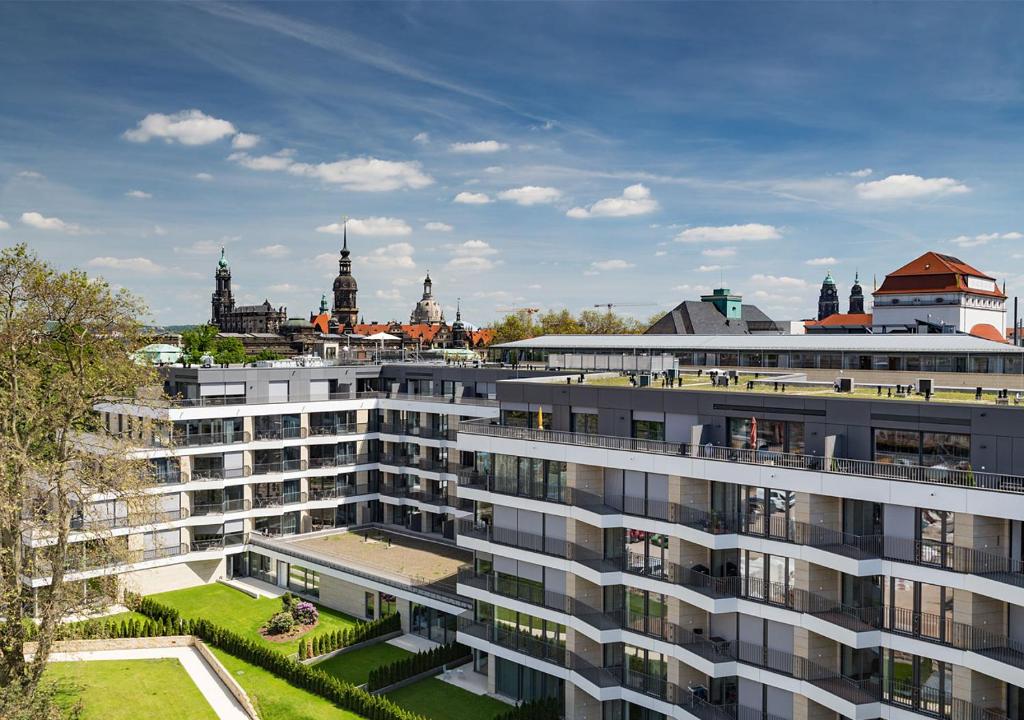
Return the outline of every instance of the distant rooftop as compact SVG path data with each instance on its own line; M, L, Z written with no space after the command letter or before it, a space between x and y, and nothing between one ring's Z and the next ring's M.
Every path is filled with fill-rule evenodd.
M790 335L550 335L495 345L491 348L558 350L615 350L627 353L638 351L685 351L689 350L809 352L922 353L964 353L1024 355L1024 348L992 341L969 335L948 333L920 334L893 334Z

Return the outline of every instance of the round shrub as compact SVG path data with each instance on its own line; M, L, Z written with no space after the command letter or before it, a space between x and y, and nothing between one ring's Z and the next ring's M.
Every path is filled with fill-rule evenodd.
M317 608L311 603L302 601L294 605L291 611L292 616L296 623L303 625L315 625L318 621L319 614Z
M281 612L273 615L267 623L266 627L268 634L280 634L289 632L294 626L295 622L291 614L286 612Z

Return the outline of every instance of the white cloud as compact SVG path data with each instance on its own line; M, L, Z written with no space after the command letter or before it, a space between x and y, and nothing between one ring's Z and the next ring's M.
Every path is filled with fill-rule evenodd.
M434 232L450 232L454 229L452 225L443 222L431 221L433 222L428 222L424 225L424 229Z
M817 257L806 260L804 264L810 266L830 266L839 264L839 260L833 257L829 256L827 257Z
M479 240L468 240L461 244L449 247L453 254L457 256L489 256L497 254L498 250L485 241Z
M948 177L926 178L916 175L900 174L889 176L881 180L858 183L855 187L857 193L862 199L871 200L888 200L911 199L924 197L966 193L971 191L968 186L957 180Z
M168 231L163 227L159 225L154 225L152 229L152 234L159 236L166 236Z
M473 257L454 257L448 262L448 267L453 270L463 270L484 271L492 269L496 263L491 259L484 257Z
M466 241L457 245L447 246L453 256L448 264L449 268L455 270L465 269L479 271L491 270L498 263L493 257L498 254L498 250L485 241L475 239Z
M297 287L289 283L281 283L279 284L270 285L268 289L274 292L285 293L294 291L298 289Z
M951 242L961 247L972 247L984 245L993 240L1017 240L1024 238L1024 234L1015 231L1004 233L990 233L980 234L973 236L961 235L952 239Z
M864 168L856 170L844 174L850 177L859 178L867 177L873 174L873 170L870 168Z
M163 267L144 257L121 258L106 256L92 258L87 263L88 266L143 274L156 274L164 271Z
M477 193L464 191L457 194L453 200L454 203L469 204L486 204L491 202L491 198L486 193Z
M194 175L195 179L205 182L209 182L215 179L211 173L201 172Z
M504 172L504 168L501 166L488 166L483 171L489 174L499 174Z
M715 272L723 270L726 266L715 264L711 265L701 265L697 267L697 272Z
M548 204L557 200L561 197L562 193L557 189L552 187L534 186L524 186L517 188L513 188L502 191L497 194L500 199L511 201L523 206L531 206L537 204Z
M255 252L260 255L272 258L281 258L290 254L290 250L287 246L280 244L273 244L258 248Z
M736 255L736 249L732 247L726 247L724 248L710 248L702 250L701 255L708 257L722 258L725 257L732 257Z
M10 224L2 219L0 219L0 230L6 230L10 228Z
M634 264L622 259L607 259L609 260L595 261L591 263L591 269L598 271L606 271L627 269L634 267Z
M751 276L751 281L756 284L769 286L771 288L777 288L781 287L792 288L803 288L808 287L808 283L802 279L786 276L776 276L768 274L762 274L758 273Z
M152 139L162 139L169 144L175 142L190 146L205 145L235 134L236 130L231 122L209 116L197 109L191 109L168 115L160 113L149 114L139 122L136 128L125 131L122 136L131 142L144 143Z
M25 170L17 173L17 177L25 179L40 180L46 179L42 173L36 171L30 170Z
M37 212L32 211L23 213L20 218L22 224L41 230L63 232L71 234L78 234L84 231L79 225L72 223L68 223L56 217L46 217Z
M415 250L411 243L399 242L376 248L371 254L365 257L366 263L381 265L387 265L392 268L412 269L416 267L412 256ZM337 259L332 255L332 260Z
M668 255L667 251L663 250L659 250L654 253L655 257L662 257Z
M383 290L379 289L375 291L375 297L379 299L396 302L401 300L401 294L397 289Z
M656 211L659 207L657 201L652 198L649 189L642 184L636 184L625 188L621 196L601 199L588 208L580 207L574 207L566 213L569 218L582 219L593 217L625 217L645 214Z
M388 161L370 157L363 157L326 163L313 164L296 162L293 158L294 150L285 149L271 155L251 156L243 152L233 153L227 158L249 169L265 171L285 171L292 175L316 179L326 183L340 185L346 190L366 192L381 192L406 188L419 189L434 183L433 178L423 172L419 162Z
M246 150L254 147L262 141L261 135L248 133L238 132L232 139L232 148L239 150Z
M125 196L137 199L149 199L153 197L151 193L136 189L125 192Z
M703 226L685 229L675 237L676 242L689 243L697 243L720 242L726 243L748 241L772 240L781 238L781 230L771 225L756 223L747 223L749 224L722 226Z
M489 154L505 150L509 147L507 144L493 140L483 140L485 141L454 143L450 144L449 148L451 152L465 154Z
M203 255L207 256L218 255L222 247L241 238L224 236L219 241L203 240L196 241L190 245L182 247L178 246L174 247L174 253L193 255Z
M378 237L409 236L413 230L403 219L384 217L369 217L364 219L354 218L348 219L347 224L349 233L355 236ZM343 234L343 223L337 222L317 227L316 232L338 235Z
M292 158L294 150L285 148L271 155L251 156L243 152L233 153L227 158L249 169L260 171L285 171L295 164Z
M423 145L428 145L431 141L429 134L426 132L420 132L413 137L412 140L414 142Z

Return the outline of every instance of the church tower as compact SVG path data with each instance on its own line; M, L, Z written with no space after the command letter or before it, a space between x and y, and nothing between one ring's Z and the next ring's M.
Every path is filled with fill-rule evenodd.
M350 329L358 323L357 283L351 272L351 266L350 253L347 247L347 217L343 223L343 245L340 255L338 276L334 280L333 287L334 301L332 315L332 319L336 321L340 327Z
M234 303L231 288L231 271L225 256L225 251L222 246L220 257L215 274L215 291L212 295L212 311L210 324L221 327L223 321L234 309Z
M837 290L835 282L829 270L822 284L819 296L817 320L822 320L832 315L840 313L839 302Z
M849 300L849 314L864 314L864 297L862 288L859 283L859 273L855 273L855 281L850 293Z
M468 347L466 327L461 318L461 298L457 298L457 309L456 318L451 328L451 336L452 346L458 348Z

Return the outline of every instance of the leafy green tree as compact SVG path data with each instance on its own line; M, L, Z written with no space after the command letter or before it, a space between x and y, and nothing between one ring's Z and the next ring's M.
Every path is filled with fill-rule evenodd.
M495 333L493 343L505 343L534 337L537 333L531 314L524 312L520 312L507 315L501 320L491 325Z
M203 355L212 353L214 341L219 331L215 325L203 324L182 332L182 341L185 354L190 362L199 363Z
M578 334L583 331L581 325L568 309L563 308L561 311L550 310L539 317L539 326L538 335L564 334Z
M282 356L279 355L266 348L263 348L255 355L250 358L253 361L273 361L282 359Z
M213 342L212 353L216 362L221 363L243 363L247 361L244 346L240 339L232 337L230 338L217 337Z
M37 258L24 244L0 251L0 533L0 693L0 718L44 720L59 714L43 673L54 642L60 638L63 617L89 611L79 582L67 579L83 560L84 544L71 542L72 528L85 499L99 493L116 497L127 507L129 517L144 517L154 510L149 461L133 456L130 438L107 433L94 408L110 398L134 398L143 393L159 396L160 378L151 364L128 361L130 355L149 341L140 320L149 314L137 298L79 270L60 272ZM126 562L131 556L123 539L101 528L93 528L88 547L88 561L99 568ZM83 433L103 434L103 453L97 453L79 439ZM48 584L29 592L24 578L49 576ZM33 655L26 657L24 644L31 639L38 643ZM28 553L26 539L45 540ZM101 589L114 591L112 580Z
M610 312L589 309L581 312L578 321L582 328L582 332L586 334L635 334L643 332L648 326L643 322L630 317L623 316Z

